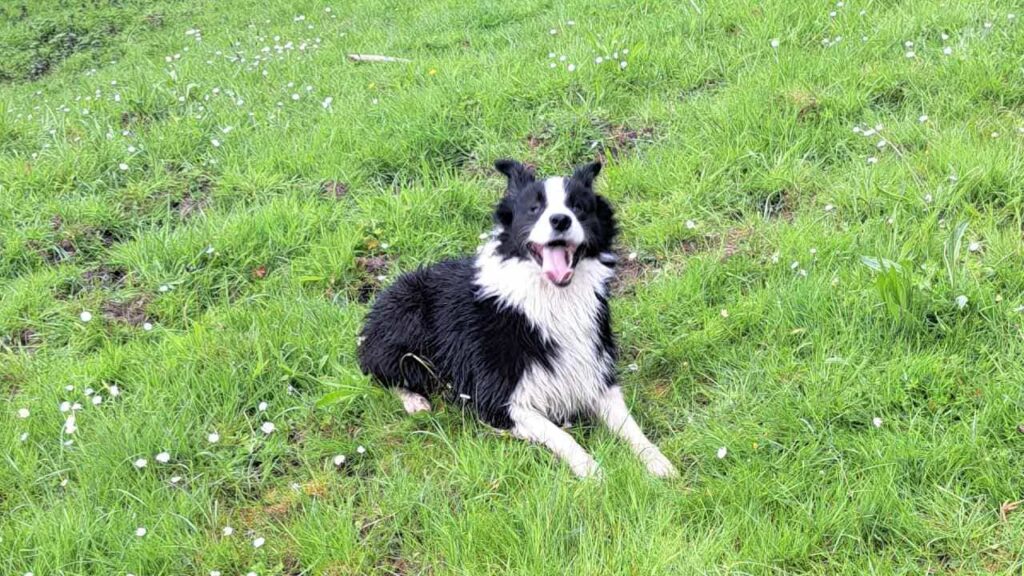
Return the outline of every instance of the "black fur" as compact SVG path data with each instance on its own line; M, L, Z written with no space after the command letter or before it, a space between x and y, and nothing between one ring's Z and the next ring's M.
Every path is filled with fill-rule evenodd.
M524 313L482 293L476 281L477 271L475 257L445 261L404 274L378 297L362 328L358 356L361 369L387 387L403 387L425 396L437 393L442 386L451 386L454 399L474 408L483 421L497 428L511 428L507 402L529 367L540 364L549 370L558 353L558 344L545 340ZM505 258L530 259L524 242L539 213L533 209L544 202L543 184L537 181L533 172L516 161L497 161L496 168L508 177L508 190L495 208L494 221L500 227L498 254ZM600 169L599 162L579 168L567 182L569 205L586 232L586 242L577 249L576 261L609 252L617 230L611 205L593 191L592 184ZM607 301L600 296L599 334L594 334L594 343L614 356L615 347Z

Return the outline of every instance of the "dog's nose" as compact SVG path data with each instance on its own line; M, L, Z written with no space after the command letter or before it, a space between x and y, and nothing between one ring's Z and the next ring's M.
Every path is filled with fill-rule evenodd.
M557 214L550 216L550 222L553 229L558 232L565 232L571 225L571 221L570 217L564 214Z

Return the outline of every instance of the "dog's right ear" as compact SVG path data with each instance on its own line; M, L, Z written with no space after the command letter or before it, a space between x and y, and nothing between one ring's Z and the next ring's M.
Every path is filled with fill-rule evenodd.
M497 170L506 176L508 180L507 195L512 195L535 181L535 173L533 169L517 161L510 159L498 159L494 165Z

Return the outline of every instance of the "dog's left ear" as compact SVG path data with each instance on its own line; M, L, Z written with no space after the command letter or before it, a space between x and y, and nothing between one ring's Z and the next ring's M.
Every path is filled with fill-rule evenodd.
M573 178L578 180L588 187L591 186L603 167L600 161L596 161L594 162L577 167L573 174Z
M500 172L506 176L508 180L507 195L512 195L535 181L535 173L533 169L517 161L509 159L500 159L495 162L495 168Z

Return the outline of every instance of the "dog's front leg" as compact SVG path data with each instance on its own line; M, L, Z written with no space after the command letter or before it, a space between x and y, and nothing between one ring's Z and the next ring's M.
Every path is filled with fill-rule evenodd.
M673 477L679 474L671 463L645 435L631 415L624 401L622 391L619 386L612 386L607 390L598 407L598 416L612 432L627 442L644 463L651 474L661 477Z
M567 463L577 476L583 478L595 476L600 476L600 469L596 461L566 432L537 411L527 408L515 407L510 409L510 416L513 422L512 434L517 437L532 442L542 444L548 448Z

